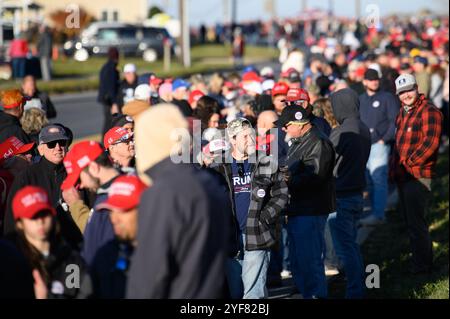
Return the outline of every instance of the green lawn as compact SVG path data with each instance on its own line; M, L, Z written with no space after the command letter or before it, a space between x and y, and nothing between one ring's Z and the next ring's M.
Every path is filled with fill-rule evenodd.
M231 49L229 45L204 45L191 47L191 56L192 64L190 68L185 68L173 57L170 71L166 72L163 67L163 61L159 61L152 63L145 62L140 58L120 58L119 69L120 71L125 63L133 63L137 65L138 73L153 72L163 77L177 77L188 76L195 73L201 73L214 70L226 69L232 67L232 61L230 58ZM49 82L38 81L39 88L50 93L57 93L72 92L97 89L98 85L98 74L102 66L105 62L105 58L101 57L94 57L85 62L79 62L72 59L63 57L53 63L53 67L54 79ZM254 63L262 61L268 61L277 57L278 54L277 49L251 46L246 48L246 56L245 63ZM0 81L0 89L4 89L17 87L16 81Z
M431 299L449 299L449 190L448 149L446 154L440 156L437 167L437 177L432 186L433 200L427 218L429 222L433 246L435 270L429 275L412 275L408 273L410 256L409 241L403 217L398 211L392 211L387 214L387 223L374 230L362 247L362 252L365 264L378 264L381 272L380 289L367 289L367 298ZM345 291L345 282L341 276L331 282L330 289L330 296L336 298L343 298Z

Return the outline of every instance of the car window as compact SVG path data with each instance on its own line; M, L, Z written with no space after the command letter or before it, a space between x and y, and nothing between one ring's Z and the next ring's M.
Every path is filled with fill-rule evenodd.
M119 37L117 30L113 29L100 29L98 33L98 39L100 40L104 40L108 41L117 40Z
M119 32L121 38L131 39L135 39L136 37L136 29L134 28L121 28Z
M152 39L163 40L165 36L163 32L160 31L162 30L151 28L144 28L143 31L144 39Z

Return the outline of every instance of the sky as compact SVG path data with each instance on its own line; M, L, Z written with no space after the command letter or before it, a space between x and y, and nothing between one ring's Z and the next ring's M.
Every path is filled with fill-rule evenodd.
M370 10L369 4L378 4L381 15L387 15L393 13L411 14L425 8L433 11L449 13L449 6L447 0L361 0L361 13L363 17L366 9ZM203 23L210 25L224 21L224 0L183 0L188 2L188 8L190 24L195 26ZM265 9L266 0L237 0L237 21L253 20L259 18L265 20L270 18L269 14ZM318 8L328 10L330 2L333 5L335 14L340 16L355 17L355 0L306 0L309 8ZM300 12L303 0L275 0L276 4L276 13L279 18L293 17ZM178 0L148 0L150 6L154 5L158 6L173 17L178 18Z

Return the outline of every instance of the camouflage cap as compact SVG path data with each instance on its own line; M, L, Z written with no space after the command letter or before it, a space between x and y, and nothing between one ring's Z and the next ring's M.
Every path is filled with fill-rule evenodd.
M230 138L234 137L242 131L247 128L252 128L252 126L250 122L246 119L241 117L242 118L237 118L229 122L227 126L227 133Z

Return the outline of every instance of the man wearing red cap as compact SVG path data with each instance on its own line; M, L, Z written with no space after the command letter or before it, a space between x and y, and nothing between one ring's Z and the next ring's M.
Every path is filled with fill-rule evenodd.
M135 154L134 145L133 134L127 130L121 127L114 127L105 134L104 139L104 147L108 152L117 168L126 173L134 173L135 171L134 166L135 168L134 158Z
M97 210L105 209L109 211L109 216L114 229L115 238L110 241L100 248L96 256L90 269L90 273L93 281L93 293L95 298L122 299L125 297L125 293L128 269L130 264L130 258L136 245L137 232L138 207L141 195L148 187L136 176L130 175L128 176L119 176L112 184L108 191L108 199L96 207Z
M272 90L272 101L275 108L275 110L278 116L279 116L286 105L286 97L289 90L289 86L285 83L283 82L280 82L276 83Z
M119 176L119 172L115 169L112 162L99 143L91 141L83 141L73 146L64 159L64 163L67 173L67 177L62 184L61 188L64 192L68 192L72 195L70 199L67 203L70 210L72 205L78 205L80 199L75 189L75 185L79 184L80 188L95 191L97 194L94 205L96 207L107 199L107 191L115 179ZM85 213L84 217L74 216L74 220L79 220L78 226L85 224L84 235L84 245L82 255L90 265L98 249L114 237L113 228L109 219L109 214L104 210L100 210L94 209L86 224L87 217Z

